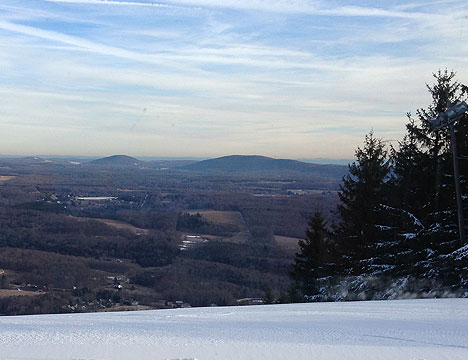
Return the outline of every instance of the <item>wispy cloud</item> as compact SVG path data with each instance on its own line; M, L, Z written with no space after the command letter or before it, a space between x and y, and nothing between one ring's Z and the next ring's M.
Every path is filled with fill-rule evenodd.
M41 0L44 1L56 3L75 4L94 5L117 6L128 6L149 7L154 8L158 7L167 8L177 8L177 6L172 5L163 3L153 2L124 1L112 0Z
M333 5L333 2L321 1L291 1L279 0L267 1L257 0L245 1L227 0L223 1L209 0L174 0L166 2L173 4L180 4L203 7L226 8L245 10L258 10L270 12L293 13L314 15L337 16L344 17L348 16L353 17L382 17L397 18L426 19L437 15L423 12L407 11L411 8L391 9L386 9L374 7L353 6L347 5L343 6L337 5Z
M294 1L278 0L264 1L266 0L252 0L248 1L230 0L219 1L215 0L170 0L158 2L148 1L130 1L108 0L42 0L57 3L76 4L118 6L155 7L176 7L186 6L202 8L201 7L244 10L257 10L270 12L293 13L315 15L349 17L382 17L397 18L426 19L436 17L439 15L423 12L410 11L416 8L421 8L422 5L415 4L406 6L397 6L392 9L385 9L374 7L352 6L341 6L337 5L333 6L333 3L322 1L304 1L298 0ZM437 2L431 2L432 5Z
M107 45L60 33L55 31L45 30L35 27L11 23L0 20L0 29L35 37L73 46L80 50L142 62L154 64L169 64L173 62L191 62L208 64L235 65L243 65L253 67L284 68L320 69L325 70L348 71L353 69L344 67L344 64L332 64L324 60L315 59L311 53L278 48L261 46L241 46L217 48L181 48L174 52L169 52L165 49L156 53L147 53L137 52L114 46Z
M0 29L7 30L7 31L19 33L33 37L41 38L55 42L71 45L81 49L105 55L109 55L127 59L145 61L154 63L158 62L156 58L145 54L140 54L117 47L105 45L73 36L60 33L55 31L45 30L35 27L11 23L10 22L0 21Z
M393 2L377 1L371 6L362 6L359 1L253 0L249 1L179 0L169 1L25 0L13 6L0 4L0 94L2 101L0 112L0 140L6 151L26 151L25 145L20 146L20 134L28 139L29 153L58 153L65 147L72 153L126 153L144 155L210 156L242 152L289 157L333 156L350 157L366 132L372 128L381 135L391 139L401 137L404 131L405 112L425 105L429 101L424 84L431 81L431 72L446 66L458 70L461 82L467 82L468 52L467 10L463 8L464 0L445 2L433 1ZM52 129L56 142L46 129Z

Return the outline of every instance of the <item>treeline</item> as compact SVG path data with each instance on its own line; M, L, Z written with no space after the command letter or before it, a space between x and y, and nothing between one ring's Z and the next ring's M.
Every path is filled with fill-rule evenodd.
M171 300L181 300L189 303L193 306L208 306L213 303L219 305L236 305L236 299L248 297L264 297L265 289L268 285L274 285L276 294L287 291L289 281L286 274L270 273L250 267L239 267L220 262L216 262L200 259L180 257L170 265L160 268L147 268L135 275L132 279L132 283L150 288L160 294L160 298Z
M215 263L225 264L244 269L252 269L266 273L281 275L286 275L291 265L291 260L288 254L283 252L280 248L266 244L254 244L256 243L243 244L223 243L216 242L204 244L203 246L196 247L183 255L188 258L199 260L209 261Z
M468 88L455 80L455 74L446 70L434 74L435 84L427 86L433 100L428 108L417 110L415 119L409 113L405 137L396 147L390 146L372 132L366 136L364 146L356 150L356 160L349 168L349 173L343 180L339 195L340 201L337 212L341 220L329 229L319 212L311 218L305 240L300 242L300 251L297 255L291 275L294 284L291 292L295 301L312 300L375 299L430 296L466 296L468 285L468 245L460 242L457 225L457 210L452 166L453 162L448 129L434 131L429 124L429 119L446 110L450 105L468 99ZM467 194L468 156L468 117L466 113L455 125L455 129L460 168L462 194Z

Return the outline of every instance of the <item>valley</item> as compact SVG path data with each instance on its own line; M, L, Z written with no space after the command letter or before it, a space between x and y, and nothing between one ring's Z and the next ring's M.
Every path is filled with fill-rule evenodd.
M225 172L226 163L219 169L186 170L187 163L180 161L175 164L162 166L124 156L115 156L86 162L71 159L13 158L0 159L0 259L3 275L0 314L28 314L50 312L75 312L106 311L123 307L130 309L175 307L185 303L191 306L234 305L239 298L263 298L267 287L272 287L276 299L284 298L290 286L288 274L299 240L304 234L310 214L320 208L332 223L340 177L334 173L346 172L345 166L336 166L328 177L321 173L259 167L255 172L250 165L251 158L247 158L248 166L235 172ZM38 295L18 297L19 293Z

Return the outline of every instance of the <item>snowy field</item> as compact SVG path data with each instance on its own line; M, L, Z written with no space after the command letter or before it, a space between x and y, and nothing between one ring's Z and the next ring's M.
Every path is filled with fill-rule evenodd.
M217 359L373 359L415 359L468 359L468 299L436 299L431 300L376 301L368 302L295 304L266 306L201 308L132 312L0 317L0 359L153 359L196 359L200 360Z

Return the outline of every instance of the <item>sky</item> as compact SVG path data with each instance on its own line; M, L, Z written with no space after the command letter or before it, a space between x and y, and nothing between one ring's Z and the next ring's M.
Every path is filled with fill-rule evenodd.
M283 158L352 158L356 147L362 144L365 134L373 129L376 135L393 143L404 136L407 112L428 106L432 102L425 85L433 82L432 73L447 68L456 72L458 81L468 84L468 4L466 0L426 1L242 0L175 0L161 1L125 0L0 0L0 155L56 154L61 155L99 155L126 154L134 156L211 157L235 154L255 154Z

